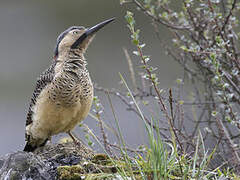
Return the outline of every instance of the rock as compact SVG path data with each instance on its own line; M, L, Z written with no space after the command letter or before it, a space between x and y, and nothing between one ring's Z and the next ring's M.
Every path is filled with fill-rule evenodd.
M48 174L49 168L39 157L34 155L33 153L28 153L19 151L14 153L7 155L0 160L3 162L0 172L0 174L1 180L6 180L31 179L41 180L44 179L51 179L51 176L49 172Z
M0 157L0 180L22 180L20 179L27 180L52 180L59 179L58 168L60 169L61 166L77 167L81 167L79 164L89 161L94 157L93 151L83 145L79 145L79 147L71 143L66 143L62 144L48 145L38 149L33 153L29 153L21 151L16 152ZM80 171L77 172L80 173Z
M0 157L0 180L70 180L93 179L108 179L121 180L120 176L117 174L117 170L116 163L118 163L119 169L124 163L120 160L115 160L113 164L112 160L105 154L94 154L93 151L88 148L82 144L78 146L74 145L71 141L66 143L62 143L49 145L39 148L33 153L29 153L21 151L15 152L2 157Z

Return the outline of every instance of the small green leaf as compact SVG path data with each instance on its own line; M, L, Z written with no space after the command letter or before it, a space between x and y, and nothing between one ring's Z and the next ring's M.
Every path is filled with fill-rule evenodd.
M183 100L179 100L178 102L181 106L182 104L183 106L184 102Z
M211 115L214 117L219 113L216 111L212 111Z
M187 47L183 45L184 46L180 46L181 49L185 51L188 51L188 48Z
M133 44L134 44L138 46L139 44L139 40L135 39L132 40Z

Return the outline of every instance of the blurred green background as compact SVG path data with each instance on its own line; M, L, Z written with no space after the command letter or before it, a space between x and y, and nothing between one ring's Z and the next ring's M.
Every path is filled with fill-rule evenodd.
M131 6L121 6L118 0L60 0L50 1L44 0L40 1L34 0L14 0L8 1L1 0L0 3L0 106L0 148L0 155L17 150L22 150L24 145L25 121L29 103L35 84L36 80L40 73L46 69L51 62L56 41L57 36L68 27L74 25L82 25L88 27L96 24L106 19L113 17L117 18L115 22L110 24L99 32L87 51L86 56L88 63L88 67L93 81L100 86L107 88L118 88L120 79L118 72L121 72L129 83L129 78L128 66L122 48L126 47L129 51L136 70L140 70L139 65L139 59L131 53L135 47L131 44L129 32L124 17L126 12ZM153 31L150 20L140 12L134 11L138 29L141 28L141 40L148 45L144 48L146 54L151 55L152 64L158 68L158 72L161 88L167 88L173 85L175 80L180 76L182 71L175 62L165 55L163 50ZM139 120L134 114L125 111L125 106L121 103L114 103L124 136L128 144L135 146L143 143L144 139L143 128ZM95 121L89 116L84 122L98 134L99 132ZM114 126L114 121L109 106L105 106L105 111L106 121ZM168 32L163 29L159 29L162 37L167 40L169 36ZM101 97L103 103L107 103L105 96ZM78 128L75 132L81 136L82 133ZM113 135L108 134L109 138Z

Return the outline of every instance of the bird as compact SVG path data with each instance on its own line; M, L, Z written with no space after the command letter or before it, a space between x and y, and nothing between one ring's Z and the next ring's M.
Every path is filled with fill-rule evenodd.
M50 67L43 72L42 72L36 83L35 89L31 98L27 115L26 122L25 139L26 143L23 151L32 152L38 148L44 146L51 137L60 133L68 133L75 143L77 141L71 132L79 122L85 119L89 112L92 104L94 88L87 67L87 62L84 55L89 45L98 31L106 25L115 20L115 18L111 18L100 23L92 27L88 28L81 26L73 26L64 31L58 36L53 58Z

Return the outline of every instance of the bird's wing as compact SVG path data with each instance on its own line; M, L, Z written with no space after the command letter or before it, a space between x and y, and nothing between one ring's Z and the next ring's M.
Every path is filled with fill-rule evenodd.
M41 92L46 86L47 85L52 82L52 81L54 77L54 68L56 64L55 61L50 67L41 74L36 83L36 86L31 99L28 112L27 114L26 125L27 126L32 123L33 108L36 103L37 99Z

